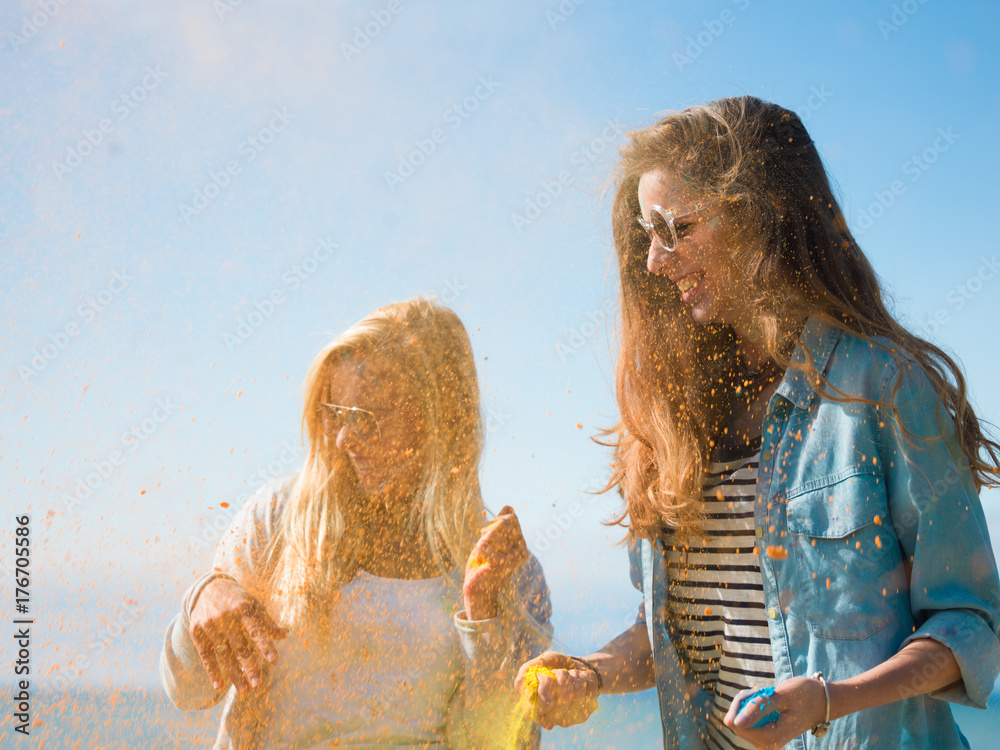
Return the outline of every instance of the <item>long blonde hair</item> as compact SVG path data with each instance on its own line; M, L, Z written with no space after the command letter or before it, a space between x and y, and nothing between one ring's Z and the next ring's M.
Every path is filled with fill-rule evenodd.
M302 426L309 444L308 459L294 481L271 546L267 594L280 623L289 628L306 617L325 612L336 591L354 577L357 568L354 559L358 489L348 458L326 434L319 405L329 401L334 370L347 357L385 356L411 381L428 423L425 465L409 518L415 533L422 533L442 576L464 565L484 517L478 475L483 440L478 386L469 336L456 313L431 301L418 298L383 306L349 328L321 350L306 373Z
M645 269L649 240L634 218L639 214L638 185L642 175L659 170L678 175L695 194L721 201L725 220L733 222L740 237L749 239L730 251L734 268L746 280L745 299L770 358L785 367L800 367L823 396L842 401L859 401L829 385L809 362L795 366L788 360L804 319L814 315L883 347L885 339L909 353L928 375L943 405L955 420L959 443L979 486L997 481L1000 446L986 437L968 400L965 379L955 362L939 348L907 331L886 309L878 279L847 226L818 153L797 114L751 96L722 99L669 114L650 127L630 133L617 168L612 220L620 276L621 344L616 377L621 423L604 433L605 443L615 447L614 470L607 489L617 486L626 498L626 509L611 522L629 526L630 538L654 538L665 523L682 535L699 531L699 496L712 445L732 407L742 381L733 329L721 324L699 325L693 321L674 283ZM892 403L882 405L900 422Z

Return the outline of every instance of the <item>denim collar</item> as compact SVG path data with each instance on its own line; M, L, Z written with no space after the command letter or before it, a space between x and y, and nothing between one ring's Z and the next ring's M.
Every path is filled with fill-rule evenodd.
M805 364L807 360L807 351L811 356L815 368L819 373L824 373L833 350L841 335L841 329L821 319L811 316L807 320L791 358L792 364ZM793 403L799 408L805 410L809 408L815 396L815 389L803 370L790 366L786 371L776 392Z

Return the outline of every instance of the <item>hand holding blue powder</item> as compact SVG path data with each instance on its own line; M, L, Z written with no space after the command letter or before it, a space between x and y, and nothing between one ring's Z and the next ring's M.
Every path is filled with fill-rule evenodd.
M774 692L776 688L772 687L768 687L758 688L744 698L741 702L738 713L742 711L753 699L759 696L763 698L762 707L766 706ZM750 728L758 728L777 721L780 713L781 712L775 711L764 716L755 724Z

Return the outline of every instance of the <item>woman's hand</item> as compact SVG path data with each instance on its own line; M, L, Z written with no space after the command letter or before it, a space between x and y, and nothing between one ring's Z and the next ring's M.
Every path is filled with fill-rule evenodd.
M284 639L288 633L275 623L262 604L236 582L225 578L217 578L203 588L191 613L189 632L214 688L218 690L228 681L232 682L240 693L259 686L261 681L263 664L276 662L278 655L272 639Z
M745 690L736 694L723 723L739 736L761 749L781 748L794 738L823 722L826 715L826 693L820 680L803 677L794 677L779 684L770 698L757 697L740 712L739 707L743 699L753 691ZM779 710L780 715L777 721L757 729L751 728L765 715Z
M484 620L497 616L496 598L499 592L512 575L530 556L514 510L509 506L504 506L496 517L480 531L480 538L471 552L466 567L463 589L466 617L470 620Z
M553 670L554 676L538 673L538 700L535 706L535 720L547 730L557 726L566 727L585 722L592 713L597 710L598 682L594 672L585 668L567 656L556 652L548 651L521 666L514 684L520 693L528 669L533 666L543 666Z

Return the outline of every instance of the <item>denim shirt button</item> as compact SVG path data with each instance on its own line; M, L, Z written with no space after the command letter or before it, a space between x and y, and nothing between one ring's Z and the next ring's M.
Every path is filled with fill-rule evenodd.
M770 607L768 610L768 614L769 618L774 619L778 618L777 617L777 611L774 607Z
M770 461L773 454L772 450L768 449L762 452L761 457L763 461Z
M763 531L762 527L757 527L756 530L756 534L757 538L762 538L763 532Z

